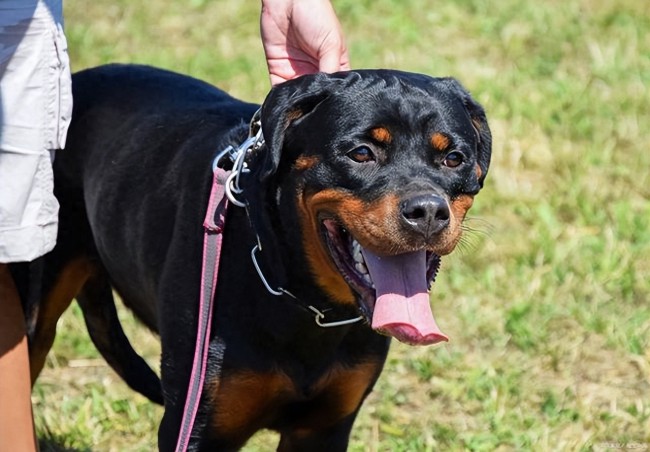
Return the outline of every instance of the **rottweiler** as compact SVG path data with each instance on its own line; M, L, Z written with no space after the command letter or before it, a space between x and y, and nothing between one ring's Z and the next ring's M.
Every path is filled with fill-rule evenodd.
M358 70L340 73L307 75L272 88L260 109L264 146L247 156L237 198L246 208L230 205L227 214L209 346L207 373L189 450L232 450L241 448L256 431L269 428L280 433L280 451L345 451L355 417L382 370L392 337L409 344L424 345L448 340L435 323L427 294L443 256L451 253L461 236L463 221L487 175L491 153L491 136L484 110L456 80L390 70ZM83 312L91 338L105 359L129 385L166 408L157 434L161 451L175 449L192 366L202 271L203 223L211 187L213 159L224 149L241 144L249 135L249 122L260 106L243 102L200 80L160 69L135 65L108 65L79 72L73 76L74 113L65 148L54 161L56 195L60 202L60 229L56 248L43 259L43 296L31 320L30 341L33 378L39 374L52 343L57 319L75 297ZM160 335L162 350L160 379L133 350L117 319L113 290L145 325ZM256 245L259 274L250 256Z

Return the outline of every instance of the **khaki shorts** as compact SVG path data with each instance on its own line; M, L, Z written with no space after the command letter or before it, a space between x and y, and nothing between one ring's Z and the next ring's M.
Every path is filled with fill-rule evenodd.
M58 203L53 194L52 162L55 150L63 148L72 110L71 82L66 40L63 33L62 7L61 0L0 0L0 263L31 261L54 248L57 232Z

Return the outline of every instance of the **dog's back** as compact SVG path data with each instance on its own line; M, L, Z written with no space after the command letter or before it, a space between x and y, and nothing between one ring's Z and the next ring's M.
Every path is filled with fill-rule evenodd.
M155 286L172 235L173 225L165 226L163 220L194 221L199 235L204 200L186 200L173 195L179 186L202 185L193 192L207 194L211 159L224 143L240 140L246 132L245 123L257 107L234 99L222 91L202 81L152 67L116 64L85 70L73 75L74 112L66 147L58 152L54 165L55 194L60 201L59 230L56 249L45 258L42 292L48 297L34 313L33 326L30 332L31 360L33 380L38 376L54 339L56 322L75 296L81 305L91 338L104 357L129 385L157 403L163 403L159 379L132 348L122 329L116 314L112 290L117 289L124 301L151 330L158 331ZM158 221L150 217L160 217L159 240L146 250L147 223ZM137 257L111 252L126 242ZM142 209L125 209L127 205L141 205ZM222 132L234 129L232 137ZM139 265L142 258L148 265ZM113 181L123 181L116 187Z
M239 133L244 133L244 124L257 107L236 100L219 90L201 81L173 73L140 66L111 65L78 73L74 78L74 95L78 102L66 149L61 152L55 164L56 190L74 190L78 194L83 186L83 205L92 230L104 242L95 244L103 265L108 268L114 283L127 302L134 297L147 297L133 304L141 311L136 313L153 329L156 324L153 285L146 282L160 273L167 246L172 240L175 227L169 220L195 222L199 236L201 231L201 218L209 190L211 165L214 154L232 138L223 133L241 126ZM127 261L122 253L115 254L111 243L127 244L142 255L137 258L150 264L146 268ZM156 232L158 243L146 249L148 224L157 223L161 226ZM206 199L184 200L178 187L184 187L183 192L203 194ZM62 223L71 211L62 205ZM132 280L138 284L135 288L124 283ZM115 212L124 212L124 216L116 217ZM64 200L77 197L65 195Z

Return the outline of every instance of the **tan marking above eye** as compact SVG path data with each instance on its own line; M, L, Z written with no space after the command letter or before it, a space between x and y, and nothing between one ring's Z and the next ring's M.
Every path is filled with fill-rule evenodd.
M387 128L383 127L374 127L370 132L371 137L378 142L388 144L392 142L392 136L390 132Z
M431 140L431 144L436 150L440 151L444 151L449 148L450 144L449 138L443 134L437 132L432 135Z

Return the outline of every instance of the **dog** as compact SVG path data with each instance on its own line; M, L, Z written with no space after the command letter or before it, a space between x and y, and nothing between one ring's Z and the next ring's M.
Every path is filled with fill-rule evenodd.
M261 107L262 148L248 155L236 197L245 208L231 205L227 211L205 381L189 450L236 450L261 428L280 432L279 451L345 451L354 419L381 372L392 337L409 344L426 345L448 340L434 321L427 292L437 273L441 256L451 253L460 239L463 219L486 180L491 154L491 135L484 110L456 80L390 70L359 70L339 73L306 75L273 88ZM203 222L211 186L213 160L223 149L241 144L249 135L249 122L260 106L240 101L201 80L159 69L135 65L108 65L82 71L73 75L74 112L65 148L54 161L56 195L60 203L60 229L56 248L43 261L43 294L30 324L30 356L33 378L39 374L54 338L56 320L76 297L95 345L111 366L133 388L165 407L157 438L161 451L173 450L178 437L195 347L201 276ZM117 318L113 290L145 325L160 335L162 350L160 379L130 346ZM249 257L257 244L256 262Z

